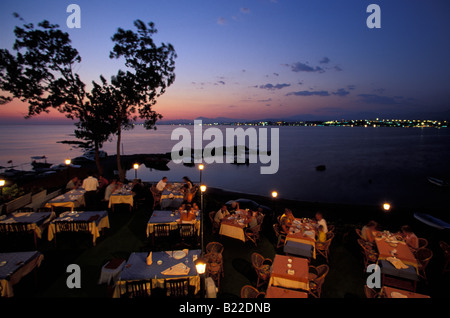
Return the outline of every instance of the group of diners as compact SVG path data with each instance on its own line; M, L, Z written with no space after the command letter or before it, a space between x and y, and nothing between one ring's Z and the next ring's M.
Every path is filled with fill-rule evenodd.
M416 250L419 248L419 240L418 238L409 225L403 225L397 233L393 234L398 235L403 238L404 241L411 249ZM362 237L366 242L373 243L375 242L375 235L378 231L378 223L372 220L362 227L361 232Z
M323 212L315 212L315 219L310 221L315 228L316 236L316 242L322 243L326 241L327 239L328 228L327 223L323 216ZM281 228L280 231L283 234L288 234L291 227L295 219L291 209L286 208L283 213L279 218L279 223Z

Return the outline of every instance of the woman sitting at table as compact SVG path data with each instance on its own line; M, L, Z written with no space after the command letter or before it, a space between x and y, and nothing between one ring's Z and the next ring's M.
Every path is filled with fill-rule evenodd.
M418 249L419 247L419 241L417 236L412 231L411 227L407 225L405 225L401 227L401 230L402 234L401 234L408 246L414 249Z
M286 207L284 214L281 216L280 221L280 225L282 229L283 232L287 234L289 232L289 228L291 227L294 220L295 219L291 210L287 208Z
M249 228L252 228L258 225L257 216L257 212L248 210L248 216L249 222L248 224Z
M365 241L373 243L375 240L375 238L374 233L378 224L374 221L371 221L364 226L363 227L361 231L361 235Z

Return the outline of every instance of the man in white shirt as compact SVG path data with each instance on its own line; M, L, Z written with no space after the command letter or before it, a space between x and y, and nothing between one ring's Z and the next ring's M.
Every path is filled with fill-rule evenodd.
M98 179L93 176L94 175L90 173L87 178L86 177L83 181L82 186L86 191L84 195L85 199L86 208L87 208L95 210L98 202L97 201L97 192L99 185Z
M156 188L159 192L161 192L166 188L167 184L167 177L164 177L157 183Z
M227 206L225 205L223 205L221 209L215 214L214 221L218 223L220 223L222 219L230 214L227 209Z
M317 212L315 216L315 217L317 221L317 226L322 225L323 227L323 232L326 234L328 231L326 220L324 219L322 214L321 212Z

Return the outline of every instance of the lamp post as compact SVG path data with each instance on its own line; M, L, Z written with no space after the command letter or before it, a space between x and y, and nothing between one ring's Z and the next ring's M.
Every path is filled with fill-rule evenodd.
M271 196L272 196L272 200L274 201L273 205L274 211L272 213L272 223L275 219L275 215L276 211L275 213L276 207L276 201L275 201L278 195L278 192L276 191L272 191Z
M139 169L139 165L140 164L136 163L133 165L133 169L135 170L135 179L137 179L137 170Z
M69 180L69 167L71 163L71 159L67 158L66 160L65 158L65 162L67 174L67 183Z
M205 296L205 279L206 263L204 259L203 258L203 251L199 258L195 261L195 265L198 275L199 273L200 279L200 288L201 298L204 298Z
M203 255L204 250L203 233L203 224L204 206L204 202L203 195L206 190L206 185L202 185L200 186L201 196L201 222L200 226L201 244L201 249Z
M203 164L199 164L198 168L200 172L200 184L202 184L202 172L204 168L204 165Z

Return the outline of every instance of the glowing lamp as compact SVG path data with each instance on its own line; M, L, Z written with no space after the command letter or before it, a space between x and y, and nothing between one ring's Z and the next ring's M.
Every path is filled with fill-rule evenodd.
M386 211L389 211L391 207L392 206L388 203L384 203L383 205L383 209Z
M278 195L279 194L275 191L274 190L271 194L273 198L276 198Z
M139 169L139 164L135 163L133 166L133 167L135 170Z
M207 185L201 185L200 188L201 192L205 192L207 187L205 186Z
M5 184L5 180L1 179L3 180L0 180L0 187L3 187Z
M204 165L202 164L201 163L198 167L199 170L203 170L204 169Z
M65 163L67 166L71 164L71 159L65 159Z
M205 273L206 267L206 262L205 262L201 259L200 258L195 262L195 266L198 274L201 275Z

